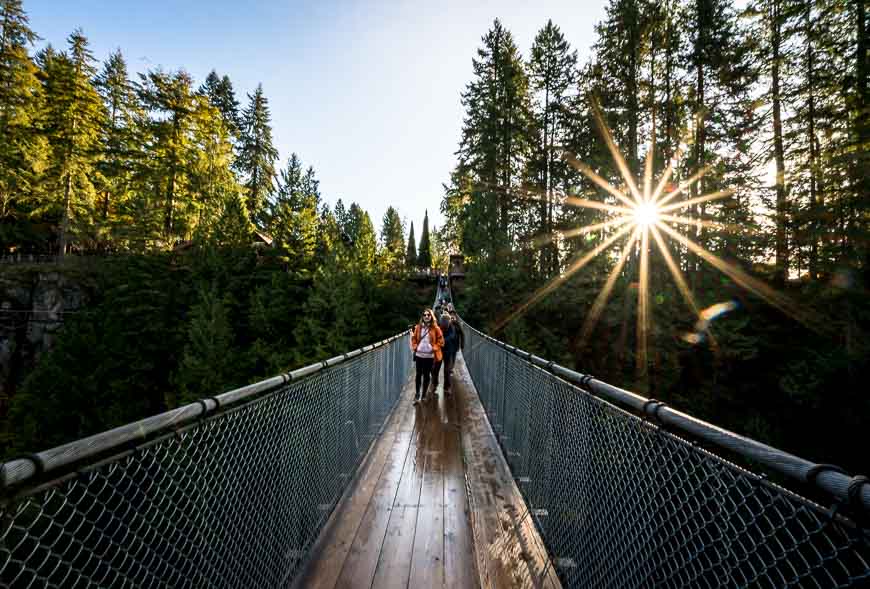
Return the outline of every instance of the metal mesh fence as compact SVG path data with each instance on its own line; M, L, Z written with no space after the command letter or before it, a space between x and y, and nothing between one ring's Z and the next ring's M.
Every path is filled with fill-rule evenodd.
M466 329L465 359L487 415L564 585L572 587L828 587L870 586L870 535L848 519L821 507L668 431L566 382L471 329Z
M0 587L114 587L153 586L267 587L286 586L297 574L318 534L400 395L411 369L407 335L234 407L230 407L108 459L79 465L77 471L36 487L20 488L13 496L5 495L0 511Z

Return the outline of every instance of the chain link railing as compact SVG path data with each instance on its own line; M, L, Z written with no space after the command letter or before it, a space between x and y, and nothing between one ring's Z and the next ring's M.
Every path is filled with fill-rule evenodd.
M83 440L2 465L0 481L4 486L0 508L0 587L228 587L243 588L288 586L302 565L314 541L398 399L411 370L407 332L366 348Z
M870 487L864 477L848 477L834 466L811 463L669 409L664 404L634 395L528 354L466 327L465 360L493 429L563 582L568 587L831 587L870 586L870 533L855 522L867 523ZM828 510L702 448L699 443L716 445L800 481L811 481L831 494L836 508ZM619 402L644 417L618 407L609 401Z

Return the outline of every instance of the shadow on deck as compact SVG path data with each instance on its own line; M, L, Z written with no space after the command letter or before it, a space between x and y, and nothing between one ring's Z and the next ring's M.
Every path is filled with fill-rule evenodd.
M322 588L349 587L561 587L501 453L461 356L454 370L454 396L445 398L440 384L437 399L415 407L413 403L413 382L408 383L396 408L357 473L356 478L336 508L312 552L312 559L294 586Z

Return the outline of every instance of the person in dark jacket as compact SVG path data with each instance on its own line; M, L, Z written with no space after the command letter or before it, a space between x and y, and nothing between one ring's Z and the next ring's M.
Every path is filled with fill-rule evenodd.
M451 319L450 323L450 327L453 332L455 344L451 347L449 353L445 346L444 356L449 358L444 361L445 365L445 394L448 394L448 383L452 383L453 369L455 365L456 356L459 350L464 350L464 334L458 317L451 304L449 314Z
M451 394L452 383L451 378L453 365L460 344L455 326L453 321L448 313L444 313L439 320L439 326L444 337L443 360L442 364L444 369L444 391L446 397ZM437 383L437 373L435 377Z

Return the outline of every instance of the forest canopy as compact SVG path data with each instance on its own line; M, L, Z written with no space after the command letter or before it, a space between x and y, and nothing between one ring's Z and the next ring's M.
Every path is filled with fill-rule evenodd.
M419 248L395 205L387 208L379 234L371 217L359 204L322 196L317 172L294 153L282 163L273 139L269 100L261 84L245 96L238 96L229 77L213 71L200 83L184 70L150 69L133 76L120 49L99 64L83 31L72 31L64 47L41 46L20 0L0 0L0 256L4 261L0 283L0 453L34 451L94 433L376 341L400 331L435 294L432 287L407 281L408 274L445 262L445 252L424 217ZM82 307L61 314L63 327L45 343L28 338L34 320L32 293L46 280L65 285L82 299ZM47 259L54 263L35 265L12 262ZM405 258L409 248L421 256Z
M865 380L870 366L870 297L870 121L866 4L861 0L666 0L609 0L589 58L584 63L556 22L545 22L525 52L498 18L482 37L462 99L465 112L457 157L441 206L446 219L443 239L465 255L469 270L459 303L466 319L514 345L612 383L666 401L680 409L815 460L838 460L862 472L869 468L859 433L870 412ZM660 195L678 210L645 201L665 174Z

